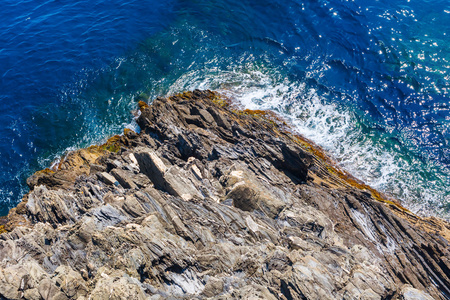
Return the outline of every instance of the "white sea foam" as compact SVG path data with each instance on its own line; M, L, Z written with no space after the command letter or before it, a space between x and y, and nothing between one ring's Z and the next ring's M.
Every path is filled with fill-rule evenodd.
M424 163L399 151L392 150L381 138L364 133L354 112L348 107L340 106L326 97L319 97L315 90L307 87L304 83L292 82L273 69L259 69L254 66L238 66L224 70L198 70L185 73L170 88L168 94L172 94L183 90L204 89L215 89L248 109L266 109L275 111L289 121L297 132L324 148L341 167L374 188L400 200L407 207L412 211L424 215L437 214L447 219L448 215L443 214L442 204L449 203L449 189L446 184L446 179L450 175L442 168L431 162ZM425 173L433 174L437 178L435 182L430 182Z

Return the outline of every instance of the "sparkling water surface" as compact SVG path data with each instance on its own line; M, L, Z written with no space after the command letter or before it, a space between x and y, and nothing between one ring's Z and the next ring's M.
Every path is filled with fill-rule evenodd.
M218 1L135 1L115 0L83 1L39 0L15 1L5 0L0 6L0 216L17 204L27 190L25 180L32 173L48 166L67 151L103 141L110 135L122 132L125 127L135 128L132 111L136 108L136 95L146 93L151 98L197 88L218 90L248 108L274 110L290 121L298 132L320 145L344 168L373 187L401 200L412 211L425 215L437 215L450 219L450 115L449 111L450 65L450 2L441 0L339 1L264 1Z

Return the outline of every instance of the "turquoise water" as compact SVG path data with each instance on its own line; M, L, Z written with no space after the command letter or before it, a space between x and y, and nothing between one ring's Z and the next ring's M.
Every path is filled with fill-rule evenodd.
M145 93L151 98L197 88L218 90L248 108L271 109L288 118L297 131L323 147L344 168L374 187L399 199L414 212L449 217L450 203L449 98L450 38L450 4L445 1L254 1L123 1L74 1L69 4L59 1L33 1L2 2L0 40L0 202L2 214L17 203L26 189L25 178L37 170L46 167L67 151L103 141L108 135L119 133L126 127L135 128L132 111L136 108L136 94Z

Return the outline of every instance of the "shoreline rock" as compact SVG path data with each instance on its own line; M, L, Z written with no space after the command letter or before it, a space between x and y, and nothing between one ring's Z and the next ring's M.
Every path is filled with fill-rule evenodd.
M235 110L216 92L195 90L166 98L158 98L150 105L139 101L141 113L137 121L141 129L139 134L126 129L124 135L111 137L106 144L72 152L53 170L42 170L27 180L31 190L3 222L5 234L0 230L0 298L13 299L231 299L450 299L450 224L437 218L421 218L337 168L323 152L308 141L289 132L275 115L264 111Z

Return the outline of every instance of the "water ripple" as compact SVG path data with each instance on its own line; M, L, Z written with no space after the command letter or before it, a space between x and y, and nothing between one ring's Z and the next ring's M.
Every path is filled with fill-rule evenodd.
M181 0L163 1L111 0L92 1L8 0L1 3L0 45L0 200L11 208L25 190L25 178L33 171L46 166L65 151L100 141L108 135L119 132L132 121L135 95L145 92L150 98L192 88L217 88L250 108L268 108L279 112L296 125L298 131L320 144L344 167L373 186L393 195L417 212L432 212L448 217L450 208L449 92L450 84L450 44L448 28L450 21L450 5L444 0L387 1L286 0L282 1L218 0L204 2Z

